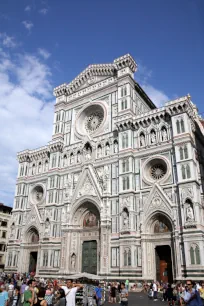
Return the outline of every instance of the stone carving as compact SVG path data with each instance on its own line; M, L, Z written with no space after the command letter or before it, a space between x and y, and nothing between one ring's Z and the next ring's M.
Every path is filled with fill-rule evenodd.
M123 205L123 206L127 207L128 205L129 207L130 201L129 197L125 197L124 199L123 197L123 203L122 201Z
M50 222L48 217L45 222L45 231L44 234L46 236L44 237L49 236L50 232Z
M66 209L67 208L63 207L62 212L62 222L65 223L66 221Z
M86 161L91 159L92 152L90 147L88 147L84 149L85 159Z
M161 202L161 198L157 197L155 197L152 201L153 206L157 206L156 207L160 206L162 201Z
M118 142L116 140L114 143L114 153L118 153Z
M186 220L187 222L191 222L195 220L194 218L193 207L192 209L191 205L188 205L186 209Z
M107 191L109 186L109 182L110 174L109 172L110 170L108 165L105 165L104 168L102 168L98 169L99 179L100 184L103 191Z
M85 195L96 196L96 193L94 188L89 179L87 178L84 183L81 189L78 194L77 198L78 198Z
M77 162L80 163L81 161L81 155L80 151L78 152L77 153Z
M110 154L110 147L108 143L107 142L105 149L105 154L106 156Z
M145 138L144 134L141 134L140 137L140 145L141 147L145 146Z
M129 214L127 210L128 209L124 209L122 213L122 227L123 229L127 229L129 225Z
M73 164L74 162L74 155L72 153L70 156L70 164Z
M156 141L156 134L153 130L150 135L151 142L153 145Z
M166 128L163 128L161 132L162 136L162 141L167 141L168 139L167 131Z
M71 268L74 272L76 268L76 256L74 252L71 257Z
M97 218L95 214L91 212L88 212L84 218L83 223L83 227L96 227L98 223L98 222Z

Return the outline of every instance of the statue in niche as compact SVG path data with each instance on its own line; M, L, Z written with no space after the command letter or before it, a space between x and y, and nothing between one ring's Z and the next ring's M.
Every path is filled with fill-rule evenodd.
M94 213L90 212L88 212L85 217L83 221L83 227L96 227L98 222L97 219L96 215Z
M50 231L50 223L49 218L46 218L45 225L45 233L44 231L45 236L48 236Z
M123 229L127 229L129 224L129 215L127 209L124 209L122 213L123 227Z
M81 155L80 150L77 154L77 162L80 163L81 161Z
M140 145L141 147L145 146L145 138L144 134L141 134L140 137Z
M42 169L42 165L43 164L39 163L38 170L39 173L41 173Z
M110 154L110 147L108 143L107 143L105 148L105 152L106 156Z
M152 144L156 142L156 133L153 131L152 131L150 136L151 140L151 142Z
M98 146L98 158L102 157L102 147L100 146Z
M45 172L49 171L48 170L48 161L45 161Z
M194 218L193 208L190 206L192 205L188 205L186 209L186 221L189 222L196 220Z
M118 153L118 142L116 140L114 143L114 153Z
M15 225L13 222L11 226L10 238L14 238Z
M36 200L39 202L42 198L43 197L43 193L38 191L36 191L35 197L36 195Z
M85 160L90 160L91 158L91 156L92 152L90 147L89 146L84 150L85 152Z
M161 132L162 134L162 141L167 141L168 140L167 131L164 127Z
M76 266L76 255L73 253L71 257L71 267L73 271L75 270Z
M70 156L70 164L73 164L74 162L74 155L72 153Z

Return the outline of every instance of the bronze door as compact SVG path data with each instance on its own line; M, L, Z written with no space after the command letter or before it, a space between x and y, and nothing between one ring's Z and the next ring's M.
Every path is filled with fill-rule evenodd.
M92 274L97 274L97 243L94 239L94 241L85 241L83 242L82 251L82 272L86 272Z

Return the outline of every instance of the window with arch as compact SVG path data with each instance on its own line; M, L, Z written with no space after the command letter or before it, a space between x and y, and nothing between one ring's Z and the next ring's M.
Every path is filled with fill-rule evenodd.
M60 132L59 131L60 126L61 125L57 124L55 126L55 134Z
M123 97L127 95L127 86L122 86L121 89L121 97Z
M182 165L181 168L182 179L190 179L191 178L191 174L190 165L188 164L184 165Z
M190 248L190 254L191 264L194 265L199 265L201 264L200 257L200 250L197 244L192 244Z
M121 104L121 110L123 110L127 109L127 99L122 99Z
M128 190L130 188L129 177L130 176L124 176L122 179L122 184L123 190Z
M52 157L52 168L56 167L56 156L55 153Z
M129 171L129 159L124 159L122 162L122 172L124 173Z
M124 254L124 266L131 266L131 250L129 249L125 249Z
M180 147L179 149L180 155L180 160L183 160L188 158L188 149L186 144L184 147Z
M183 118L179 119L178 120L177 118L176 123L177 134L184 133L185 131L185 126Z
M127 148L128 146L128 133L126 132L125 131L122 135L122 148Z
M12 254L11 251L8 255L8 266L12 266Z
M67 166L67 156L66 153L63 157L63 167Z
M38 173L41 173L42 168L42 164L43 163L39 162L38 167Z
M23 164L20 168L20 176L23 176L24 172L24 168Z

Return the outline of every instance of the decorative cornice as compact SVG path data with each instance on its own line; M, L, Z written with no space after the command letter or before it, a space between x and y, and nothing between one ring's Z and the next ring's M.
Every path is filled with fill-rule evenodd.
M116 75L116 71L124 68L129 67L132 72L134 73L137 69L137 65L133 58L128 54L114 60L113 64L98 64L90 65L76 77L73 81L68 84L65 83L59 86L54 89L54 95L57 97L63 95L67 96L72 94L75 92L90 79L95 76L105 76L109 77L114 76Z
M63 148L64 144L62 139L59 140L58 138L57 140L53 140L49 142L49 147L50 153L58 152L62 152L63 150Z
M20 163L23 162L29 162L35 160L43 159L45 158L49 158L49 148L46 146L31 150L26 150L22 151L17 154L17 158Z

